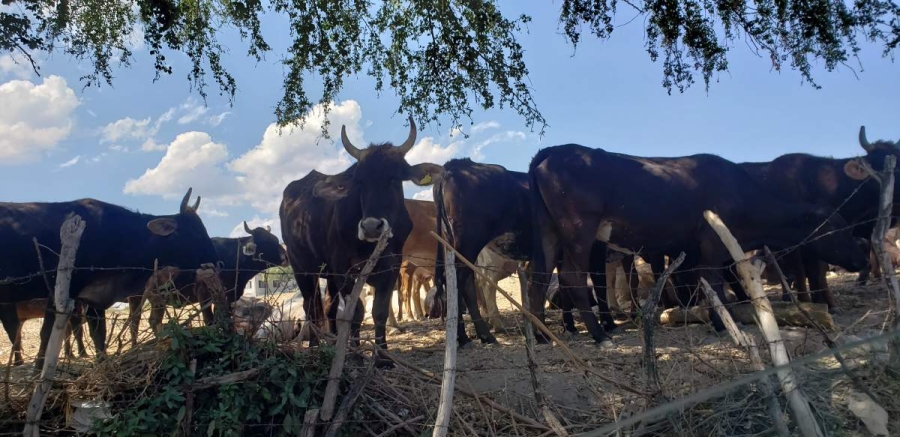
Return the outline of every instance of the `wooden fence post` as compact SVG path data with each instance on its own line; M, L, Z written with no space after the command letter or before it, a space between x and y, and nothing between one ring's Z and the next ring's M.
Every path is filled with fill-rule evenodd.
M63 340L65 336L65 330L74 307L74 300L70 298L69 288L74 268L75 258L86 224L79 215L73 215L64 222L60 230L61 246L54 293L50 298L54 303L56 314L52 332L46 349L44 365L40 377L40 381L35 388L27 409L27 419L23 434L26 437L40 436L39 423L56 371Z
M745 348L755 369L759 371L766 370L754 339L740 330L705 278L701 278L701 288L705 294L709 303L722 320L734 343ZM772 420L777 434L781 437L789 437L790 433L783 419L781 407L768 376L760 380L760 390L766 402L769 415Z
M535 399L544 418L555 434L560 437L567 437L569 434L549 408L545 401L543 391L538 376L539 371L536 361L534 348L535 344L534 328L527 317L523 317L525 336L526 356L534 393ZM519 278L522 303L526 308L530 308L530 298L527 287L528 281L525 270L521 266L517 268L517 274ZM560 288L560 292L564 292Z
M747 259L745 253L735 238L718 215L708 209L704 214L705 219L719 236L736 263L736 268L757 312L757 318L760 329L769 347L773 362L777 366L790 366L790 360L779 330L775 316L770 303L763 289L761 279L761 267ZM796 381L790 367L785 367L777 372L781 385L793 413L800 434L806 437L819 437L824 435L811 409L810 405Z
M450 249L445 249L446 296L447 304L445 340L445 356L440 398L435 425L432 433L432 437L442 437L447 435L451 416L455 382L457 355L457 333L459 317L457 281L455 263L455 254Z
M375 248L361 271L359 276L355 282L351 294L345 304L344 311L338 311L336 318L338 334L335 347L335 355L332 362L322 406L320 410L320 418L324 421L330 421L334 412L336 398L343 370L347 349L347 344L350 334L351 323L362 289L375 265L386 247L388 240L393 236L388 228L380 237Z
M880 201L878 207L878 216L871 240L872 245L882 271L882 277L886 284L892 301L892 327L895 332L900 328L900 286L889 255L885 252L883 244L885 235L889 227L893 207L894 171L896 164L896 158L888 155L885 159L884 168L880 174L876 174L870 169L873 177L880 183L881 189ZM895 334L889 341L889 348L890 358L888 367L895 377L900 377L900 338Z

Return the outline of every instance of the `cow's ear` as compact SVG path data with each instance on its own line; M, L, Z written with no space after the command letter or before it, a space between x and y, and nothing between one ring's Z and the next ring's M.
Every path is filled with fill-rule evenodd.
M439 165L428 163L424 163L411 166L406 179L411 181L418 186L428 186L433 184L440 176L443 171L443 167Z
M330 200L336 200L344 198L348 195L350 188L350 180L340 175L333 176L329 176L315 184L313 191L314 196Z
M864 166L858 159L851 159L845 164L844 169L845 174L852 179L860 181L867 179L869 175Z
M147 223L147 228L154 234L160 236L167 236L171 234L177 230L178 224L176 220L169 218L159 218L151 221Z

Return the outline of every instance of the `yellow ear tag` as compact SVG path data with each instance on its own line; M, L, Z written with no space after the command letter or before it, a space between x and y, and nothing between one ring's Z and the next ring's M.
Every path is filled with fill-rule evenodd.
M429 175L431 174L426 174L422 179L419 184L422 185L426 185L432 183L432 177Z

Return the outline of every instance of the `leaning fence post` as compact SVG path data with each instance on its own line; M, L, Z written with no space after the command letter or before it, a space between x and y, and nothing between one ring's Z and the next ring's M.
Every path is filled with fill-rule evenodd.
M704 213L705 219L719 236L734 260L743 284L751 299L756 310L759 327L769 347L773 362L777 366L790 366L790 361L776 321L772 307L762 287L760 266L746 258L745 253L719 216L707 209ZM802 435L807 437L824 435L811 409L810 405L796 381L790 367L783 367L777 373L784 393L787 398L799 430Z
M533 324L524 316L526 356L535 399L544 418L555 434L560 437L567 437L569 434L552 412L545 401L543 391L538 376L539 371L536 361L534 348L535 340ZM519 278L522 303L525 308L530 308L530 298L527 285L528 281L525 270L520 265L517 269L517 274Z
M442 437L447 435L450 420L452 413L452 408L456 371L458 315L458 296L455 262L455 255L453 251L445 248L446 297L447 303L445 340L445 356L440 398L435 425L432 433L432 437Z
M389 228L383 232L367 262L364 266L355 282L350 296L347 301L343 311L337 311L336 320L338 333L335 348L335 353L330 371L323 401L320 411L320 416L323 421L330 421L334 412L335 404L347 350L347 344L350 335L351 321L355 313L355 308L358 302L363 287L392 235Z
M70 298L69 288L75 262L75 258L86 223L77 215L73 215L64 222L60 230L61 248L57 271L54 293L50 298L54 301L56 315L50 338L45 353L45 359L39 382L35 387L32 398L27 407L27 419L23 434L26 437L39 436L39 421L56 372L60 352L65 334L65 330L74 307L74 300Z
M705 294L709 304L718 314L735 344L745 348L756 371L764 371L765 367L754 339L740 330L705 278L701 278L701 288ZM788 437L790 433L783 419L781 407L770 381L770 377L766 376L760 380L759 386L766 403L768 412L777 434L782 437Z
M882 277L886 284L893 304L892 308L893 328L895 332L900 328L900 286L889 255L884 251L884 237L890 225L890 220L893 207L894 176L893 172L896 165L896 158L890 155L885 158L884 169L880 174L874 175L881 186L881 194L878 207L878 216L871 240L872 246L877 255L878 261L882 271ZM889 368L895 376L900 376L900 339L896 335L891 337L889 350L890 354Z

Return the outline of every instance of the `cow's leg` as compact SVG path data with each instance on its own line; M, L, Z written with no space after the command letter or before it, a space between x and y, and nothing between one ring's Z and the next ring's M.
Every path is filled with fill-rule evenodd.
M426 293L427 291L427 280L423 277L416 281L412 290L410 296L415 312L414 316L415 320L423 320L425 317L425 313L422 302L421 295L420 291L423 286L426 287Z
M458 267L458 291L466 307L469 311L470 316L475 327L477 337L484 343L497 343L496 339L490 331L490 328L482 316L477 304L477 300L474 277L472 270L466 267ZM461 323L463 318L460 318ZM473 259L468 257L466 259Z
M636 319L638 310L640 306L638 297L639 281L639 275L636 267L634 255L626 255L621 261L622 267L628 278L629 292L629 296L631 303L629 311L626 313L629 319L632 320Z
M129 306L128 322L130 334L130 340L132 347L136 347L139 331L139 327L141 315L141 310L142 296L131 296L126 299ZM151 322L151 327L155 327L155 324Z
M96 359L99 360L104 358L106 350L106 331L107 331L105 310L99 310L90 306L86 306L85 313L87 320L91 337L94 343L96 351Z
M827 304L829 313L835 313L837 309L836 301L830 288L827 282L827 275L828 267L826 263L817 259L813 259L806 264L810 285L810 289L813 290L812 298L813 302Z
M0 322L7 334L12 346L11 353L13 356L13 365L18 366L24 364L19 336L22 324L18 318L15 304L0 304Z
M83 339L84 308L84 304L80 302L76 301L75 309L70 319L70 323L77 347L79 357L86 357L87 354Z
M40 343L37 355L34 364L34 370L37 372L41 372L43 368L46 351L56 318L56 310L52 294L50 299L47 299L44 316L40 332Z
M585 253L591 248L583 247L578 249L568 250L563 258L558 274L561 288L565 283L568 287L565 292L579 311L582 321L596 343L604 347L612 346L612 342L601 327L591 306L589 295L591 291L587 284L588 273L586 273L590 267L590 255L581 259L573 259L572 254Z
M375 342L378 347L383 350L388 350L388 345L386 335L386 324L392 299L393 289L393 285L396 281L397 270L389 270L370 278L370 282L373 286L374 290L374 300L372 308L372 316L374 324L375 336ZM358 310L354 316L354 322L358 316L360 323L362 319L362 305L357 305ZM355 328L354 333L358 339L359 334L359 324L354 323ZM390 362L379 362L378 366L390 366Z
M301 324L304 323L310 323L318 329L322 328L325 317L321 299L321 294L319 290L318 277L314 275L307 275L295 274L295 280L303 298L303 309L307 320L297 322ZM309 329L309 346L311 347L319 343L314 329Z
M573 284L569 284L565 283L562 276L558 276L558 289L557 293L559 297L560 307L562 314L562 322L565 332L571 335L577 335L579 332L575 325L573 312L574 304L569 294L571 290L569 289Z
M398 289L399 296L398 297L398 310L396 320L398 321L402 321L404 317L404 306L406 306L409 310L410 317L412 317L412 311L409 304L408 299L411 293L410 289L412 288L414 280L413 275L407 270L406 266L402 266L399 275L399 280L400 286Z
M593 290L596 298L601 320L604 328L608 332L619 332L618 326L616 325L611 313L607 296L606 266L607 252L606 244L594 243L591 248L590 257L590 264L589 268L591 280L593 284Z
M497 333L509 334L502 321L497 304L496 297L497 293L492 284L498 282L503 273L489 268L485 275L487 279L476 278L476 291L477 295L481 296L484 304L484 310L485 318L494 331Z

